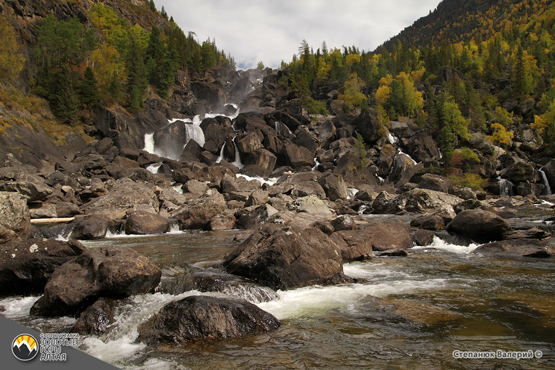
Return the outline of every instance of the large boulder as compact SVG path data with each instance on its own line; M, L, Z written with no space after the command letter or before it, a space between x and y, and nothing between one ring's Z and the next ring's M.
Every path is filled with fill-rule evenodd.
M181 229L203 229L208 227L210 220L215 216L226 211L227 205L224 196L214 189L209 189L205 194L198 198L190 201L189 203L184 205L172 213L171 215L178 220Z
M555 246L544 241L533 239L514 239L512 240L505 240L484 244L474 250L473 253L513 256L517 256L541 258L546 258L555 256Z
M139 341L145 342L149 345L154 345L162 343L176 344L194 340L232 338L252 334L264 333L279 328L280 324L278 319L249 302L242 300L204 296L192 296L172 302L163 307L160 311L147 321L139 326Z
M116 301L112 299L101 297L93 304L81 313L79 319L70 331L72 333L77 333L81 335L101 335L108 331L110 326L114 321Z
M142 211L138 211L133 213L129 215L125 224L125 233L128 234L142 235L151 234L162 234L168 232L170 228L169 222L164 218L156 214Z
M481 210L464 210L457 215L447 226L447 231L459 234L468 237L477 242L481 243L485 243L501 239L504 232L508 231L511 227L506 221L492 212Z
M341 255L344 262L360 261L372 259L372 245L371 240L367 238L366 234L362 231L358 230L344 230L335 232L331 235L331 239L341 248Z
M343 275L341 252L338 246L325 234L317 228L313 227L302 230L275 224L270 224L258 230L242 243L225 258L224 265L227 272L246 277L274 289L290 289L317 284L323 284Z
M118 247L100 247L89 250L58 268L52 275L44 289L44 296L37 301L30 310L31 315L52 317L78 314L100 297L123 298L136 294L152 292L159 283L161 278L161 270L150 262L145 256L140 255L130 248Z
M12 240L21 239L25 239L30 232L31 227L29 210L27 206L27 197L24 196L18 193L6 192L0 192L0 243Z
M51 239L28 239L23 241L13 241L0 245L0 296L13 295L21 295L41 293L46 285L49 278L56 269L71 259L76 257L87 251L87 248L77 241L64 242Z
M378 221L365 225L362 229L366 238L368 239L373 251L382 251L390 249L410 249L413 245L413 241L408 229L405 225L399 222L391 221Z
M116 232L120 224L113 219L105 215L100 214L98 215L93 215L82 220L78 221L71 234L71 239L90 240L101 239L105 237L108 232Z
M286 157L291 166L296 169L304 166L308 166L312 167L315 165L313 152L306 148L301 146L298 146L294 144L289 144L291 145L286 145L285 150Z
M334 174L330 174L320 178L319 182L325 191L327 196L329 200L334 201L340 199L345 200L349 197L348 189L347 185L343 179L342 176Z
M111 214L113 218L123 218L128 211L143 210L149 210L156 213L159 209L159 201L152 188L142 182L136 182L126 178L117 180L113 187L108 194L95 199L88 203L82 208L86 214Z

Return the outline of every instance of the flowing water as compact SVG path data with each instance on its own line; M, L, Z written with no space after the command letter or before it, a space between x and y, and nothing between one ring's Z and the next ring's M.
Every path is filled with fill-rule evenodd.
M155 294L140 295L123 300L117 310L116 323L102 338L81 336L80 348L93 356L125 369L271 369L352 369L367 368L390 369L422 368L431 369L549 369L555 367L555 259L505 259L471 253L478 245L457 246L436 238L431 246L411 249L408 257L376 257L371 261L345 264L344 271L349 276L364 279L364 283L326 287L316 286L277 292L247 282L218 293L201 293L197 291L183 291L194 271L218 271L218 262L238 244L233 241L235 231L225 232L174 232L161 236L114 236L103 240L84 243L90 248L108 245L118 245L130 247L147 256L163 270L162 284ZM239 297L249 300L280 319L283 325L274 332L242 338L149 347L137 341L137 327L169 302L196 294ZM38 297L16 297L1 300L6 316L40 331L61 332L69 330L76 320L68 317L48 320L28 317L28 310ZM467 351L542 351L542 358L519 359L453 359L454 350Z

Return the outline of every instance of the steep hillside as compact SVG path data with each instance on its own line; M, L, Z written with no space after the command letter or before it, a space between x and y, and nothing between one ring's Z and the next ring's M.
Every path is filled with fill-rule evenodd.
M153 0L105 1L76 0L70 1L34 0L10 1L0 1L3 53L0 59L0 154L11 153L25 162L40 166L41 161L56 162L69 152L75 152L77 148L57 150L51 143L40 144L48 137L59 146L68 144L82 146L91 141L112 135L135 147L143 147L143 143L137 141L137 134L152 130L167 123L166 116L190 115L210 110L225 99L224 82L218 80L234 69L233 58L217 48L214 42L209 39L200 43L190 31L187 36L163 10L157 10ZM163 110L173 110L171 115ZM217 67L224 70L213 71Z
M383 44L390 51L400 40L403 44L412 45L418 47L424 46L431 42L437 45L444 43L455 43L461 41L468 41L478 35L484 39L490 37L500 31L507 31L514 24L526 24L529 18L540 16L545 12L549 10L554 1L550 0L530 1L514 0L444 0L428 15L417 20L398 35L392 38Z

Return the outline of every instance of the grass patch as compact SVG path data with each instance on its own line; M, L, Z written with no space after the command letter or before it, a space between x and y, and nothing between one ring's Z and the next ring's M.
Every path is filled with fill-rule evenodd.
M6 130L10 129L13 125L25 126L38 132L42 129L53 141L58 146L64 145L66 134L70 133L74 133L81 136L88 145L95 140L86 134L83 127L79 125L69 126L58 122L50 110L47 101L33 94L24 94L12 87L0 86L0 134L6 135Z

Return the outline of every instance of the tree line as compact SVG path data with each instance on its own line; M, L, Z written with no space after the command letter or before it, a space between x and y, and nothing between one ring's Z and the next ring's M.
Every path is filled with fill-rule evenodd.
M117 103L125 107L133 114L142 110L146 90L149 85L163 98L167 98L174 81L175 72L180 68L192 74L201 73L217 66L226 66L235 67L233 58L216 48L215 41L209 39L200 44L191 31L187 35L170 19L167 26L163 29L153 26L149 32L136 24L132 26L123 18L118 16L112 8L101 4L94 4L88 13L92 24L88 29L75 18L68 21L57 19L53 14L37 22L37 31L38 41L32 56L36 66L35 70L31 72L31 83L34 92L48 100L53 112L63 123L70 124L78 121L77 113L83 109L91 109L98 105L105 106ZM149 6L151 11L157 11L151 0ZM162 16L167 19L167 15L162 8Z
M317 100L322 90L340 86L340 94L335 104L346 112L361 111L371 106L377 111L380 123L385 127L389 121L405 117L411 118L421 127L433 135L440 147L446 166L458 166L470 171L473 164L481 160L466 147L471 132L485 133L496 145L507 146L511 144L515 132L522 129L522 124L530 124L543 138L547 155L555 156L555 38L555 10L544 0L526 0L507 9L508 14L512 14L511 21L501 22L486 32L475 32L466 41L438 43L432 40L420 47L398 41L389 49L384 46L373 52L360 51L356 46L328 49L325 42L315 52L304 40L289 64L282 61L282 69L289 70L289 75L283 77L282 85L291 87L303 99L310 114L333 108L310 103L310 99ZM525 102L532 102L535 114L521 115L517 108ZM481 16L485 19L498 13L492 11Z

